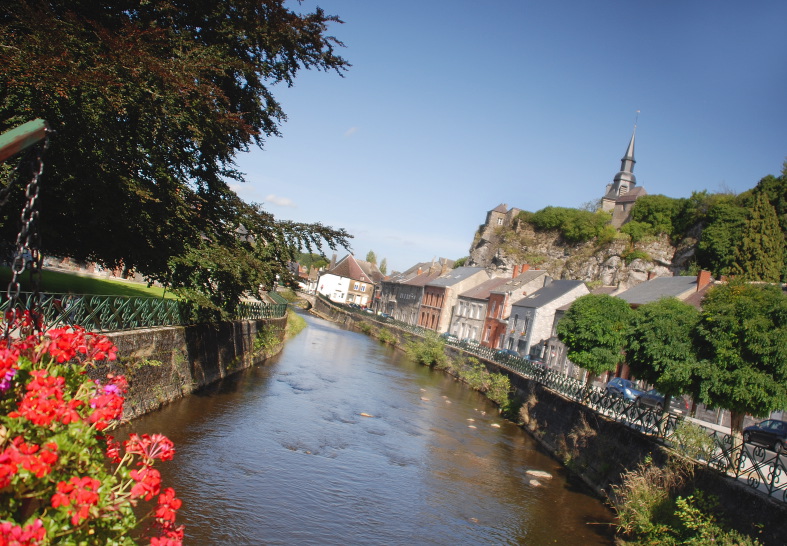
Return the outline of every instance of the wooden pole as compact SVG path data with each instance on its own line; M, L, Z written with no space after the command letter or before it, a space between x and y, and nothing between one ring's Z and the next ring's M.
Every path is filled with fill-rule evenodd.
M36 144L45 138L48 128L45 120L39 118L19 126L3 133L0 137L0 162L4 161L16 154Z

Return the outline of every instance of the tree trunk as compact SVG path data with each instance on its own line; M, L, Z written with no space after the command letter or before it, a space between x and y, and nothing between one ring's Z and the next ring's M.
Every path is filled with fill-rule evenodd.
M669 410L671 399L671 395L665 395L664 404L659 419L658 427L658 431L659 437L663 438L665 435L665 431L669 416Z
M745 415L745 413L730 411L730 424L731 434L736 437L740 438L742 436L743 422Z

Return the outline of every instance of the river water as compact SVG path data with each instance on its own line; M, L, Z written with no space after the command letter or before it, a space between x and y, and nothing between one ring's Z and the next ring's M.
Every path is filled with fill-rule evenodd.
M402 352L318 318L307 316L308 328L288 342L280 355L260 366L235 375L221 383L131 422L130 430L140 433L163 433L175 442L177 453L173 461L160 464L165 485L174 487L183 504L178 517L186 526L186 544L410 545L501 544L611 544L611 513L579 483L568 479L560 465L541 450L533 439L515 425L500 419L492 403L449 377L409 361ZM536 478L527 471L546 471L552 479Z

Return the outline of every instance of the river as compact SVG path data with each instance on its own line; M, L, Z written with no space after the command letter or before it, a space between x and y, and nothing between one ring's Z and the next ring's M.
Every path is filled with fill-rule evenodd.
M409 361L402 352L324 320L306 315L308 328L291 340L276 358L133 421L128 429L140 433L163 433L175 442L177 453L173 461L159 464L166 486L172 486L184 503L177 518L186 525L186 544L410 545L489 544L612 544L612 513L538 446L537 442L515 425L500 419L493 404L448 376ZM536 478L527 471L547 471L553 478Z

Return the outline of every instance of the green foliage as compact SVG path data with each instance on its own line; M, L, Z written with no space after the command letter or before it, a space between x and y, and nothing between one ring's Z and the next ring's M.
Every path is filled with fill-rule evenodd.
M286 334L285 335L288 340L294 337L304 329L307 327L306 320L299 314L295 312L287 312Z
M646 261L651 261L652 259L650 255L646 251L639 249L634 249L624 253L622 256L626 264L630 265L634 260L639 259Z
M453 268L463 267L466 264L469 257L465 256L455 260Z
M699 321L699 311L690 305L673 298L664 298L657 301L642 305L635 310L631 326L631 330L626 340L626 361L635 377L655 386L665 395L676 396L689 392L692 386L697 369L697 365L694 348L693 331Z
M756 195L754 205L749 211L749 216L744 227L740 243L736 248L732 272L750 281L777 282L781 281L784 264L784 249L785 239L779 224L776 212L763 191Z
M444 365L448 359L445 353L445 344L442 338L436 332L428 331L421 340L415 340L407 343L405 349L407 355L418 363L429 366L434 365L439 367Z
M615 502L614 507L618 516L618 531L625 544L664 545L672 546L717 544L727 546L752 546L760 544L757 540L731 529L720 517L720 511L717 498L700 490L695 490L685 498L678 493L687 488L691 472L690 468L677 464L675 460L667 467L654 466L649 458L635 469L625 473L621 485L613 487Z
M334 52L342 43L327 34L329 24L341 22L316 7L314 13L297 14L278 0L259 3L237 0L218 3L192 3L184 10L162 0L133 3L115 2L36 2L20 1L0 19L2 93L0 97L0 132L40 116L54 129L42 179L40 226L45 254L97 262L107 267L139 272L147 277L231 311L242 292L255 293L260 284L270 285L278 274L286 285L291 280L286 265L300 251L347 245L349 234L320 225L277 221L258 205L242 202L230 185L243 180L234 163L236 155L278 134L285 115L271 90L275 83L290 85L301 68L342 72L350 65ZM24 198L24 186L14 187L0 221L0 241L15 241L17 226L9 211L20 211Z
M296 261L301 265L308 269L310 268L319 269L327 266L329 262L325 257L319 254L313 253L301 253L297 253Z
M709 460L715 448L715 443L712 437L710 437L704 428L689 421L685 420L681 420L678 424L673 433L669 436L669 439L675 449L684 456L696 460Z
M381 328L378 333L378 339L382 342L391 345L396 345L398 340L396 336L389 330L385 328Z
M368 335L372 332L373 328L371 324L367 322L361 321L356 323L357 326L359 330L363 333Z
M370 250L367 254L365 260L366 261L372 264L376 265L377 261L376 253L372 250Z
M628 333L633 312L626 301L604 294L589 294L576 299L557 325L558 338L568 347L567 357L573 362L595 375L614 370L623 360L623 350L625 339Z
M734 261L735 249L739 246L742 234L747 218L747 210L729 200L723 200L714 205L708 210L705 220L705 225L697 249L697 260L702 267L708 269L717 277L726 274L730 274Z
M620 232L629 235L632 242L636 243L648 236L651 236L655 234L651 225L647 223L633 220L623 225L620 229Z
M746 414L764 416L775 410L787 407L787 367L784 362L787 351L787 298L779 286L774 285L732 282L713 287L704 298L700 322L696 330L695 344L699 352L699 396L701 401L710 407L720 407L730 410L734 417ZM733 418L733 431L737 431L741 423Z
M252 347L254 353L267 353L277 346L281 343L277 330L272 324L265 324L259 328L255 335Z
M674 223L675 219L681 211L683 204L681 199L676 199L661 195L646 195L637 199L631 211L631 218L633 222L638 222L647 226L648 235L658 235L662 234L671 235L675 232Z
M388 269L387 263L387 259L383 258L379 266L379 270L383 275L387 275Z
M454 361L448 359L437 367L445 370L454 375L473 389L485 394L488 399L497 404L502 414L508 414L512 408L512 401L510 397L513 390L508 375L491 372L473 356L464 360Z
M578 209L559 207L547 207L531 215L529 222L537 229L541 231L550 231L555 230L560 232L562 237L568 242L575 243L588 241L599 235L611 218L610 214L602 211L592 212ZM523 218L520 212L519 219Z

